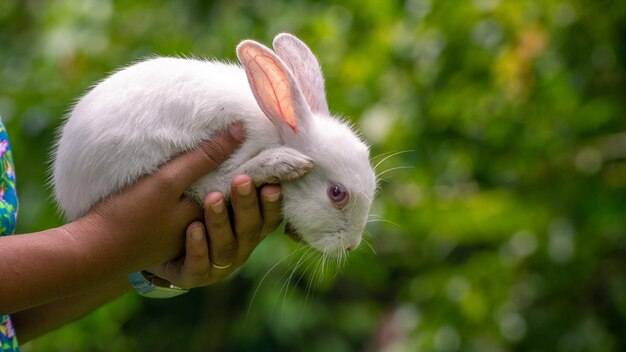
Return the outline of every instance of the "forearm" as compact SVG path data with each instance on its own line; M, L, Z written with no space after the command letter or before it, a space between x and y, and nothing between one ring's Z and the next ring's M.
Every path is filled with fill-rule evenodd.
M12 314L11 318L20 342L24 343L80 318L90 312L129 291L131 287L124 276L96 290L76 296L66 298L40 306Z
M154 263L174 257L182 247L182 241L173 241L164 248L171 247L167 253L158 253L159 259L151 252L151 247L147 240L138 238L129 238L128 233L116 233L97 226L85 226L85 223L71 223L61 227L37 233L11 236L2 238L0 245L0 281L3 285L0 295L0 314L16 312L71 296L87 292L100 287L105 283L112 282L134 271L142 269Z

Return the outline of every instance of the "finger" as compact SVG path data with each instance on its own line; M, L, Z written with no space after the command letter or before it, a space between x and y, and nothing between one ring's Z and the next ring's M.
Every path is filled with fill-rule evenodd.
M259 203L256 190L252 180L248 175L236 175L231 183L233 213L234 217L234 227L235 233L239 247L239 261L244 262L263 237L261 235L262 221Z
M225 201L222 194L218 192L211 192L205 199L205 220L209 236L209 258L214 268L219 269L219 267L231 265L235 262L237 256L238 244L233 233L227 209L226 210Z
M282 221L282 191L279 185L268 184L263 187L260 192L261 194L261 212L263 223L261 232L263 237L275 230Z
M242 123L237 123L229 126L227 130L216 135L209 140L204 142L197 148L191 151L185 153L175 158L164 165L157 171L156 176L165 183L170 185L177 191L181 193L185 190L197 179L214 169L227 159L230 155L242 142L245 138L245 131Z
M182 277L193 278L206 276L210 272L209 261L209 250L204 225L200 222L197 221L192 223L187 227L186 236L186 247L184 261L182 269Z

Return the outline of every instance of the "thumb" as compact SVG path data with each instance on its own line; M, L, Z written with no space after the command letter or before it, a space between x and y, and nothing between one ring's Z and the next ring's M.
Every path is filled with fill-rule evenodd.
M203 142L197 148L180 155L165 164L156 172L155 177L167 180L171 187L182 193L195 181L206 174L215 169L231 155L241 144L245 138L245 130L243 124L239 122L230 125L229 128L214 136L209 140Z

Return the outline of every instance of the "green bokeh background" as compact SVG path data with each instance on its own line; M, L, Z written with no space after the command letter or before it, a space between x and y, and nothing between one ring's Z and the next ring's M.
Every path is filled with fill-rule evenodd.
M117 68L150 55L183 55L235 60L234 48L241 39L252 38L268 44L277 32L292 32L308 43L323 64L331 110L352 120L372 146L373 156L405 150L380 164L383 180L367 235L370 245L353 254L339 274L313 281L311 271L299 270L289 279L296 260L287 260L268 271L295 246L278 232L263 243L243 269L228 281L166 301L149 301L130 294L78 321L24 346L32 351L165 351L626 351L626 132L625 127L626 1L544 0L454 0L242 1L85 1L1 0L0 5L0 109L13 144L21 205L18 232L30 232L61 225L46 182L49 156L57 128L73 102L95 82Z

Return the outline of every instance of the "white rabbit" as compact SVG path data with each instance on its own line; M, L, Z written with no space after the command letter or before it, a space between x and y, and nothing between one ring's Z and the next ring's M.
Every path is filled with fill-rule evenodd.
M237 48L237 55L243 67L219 62L172 58L155 58L140 62L115 73L97 85L77 102L60 133L54 156L53 177L55 195L61 209L70 221L86 213L98 201L152 172L175 155L191 149L234 122L243 121L248 136L243 145L217 170L208 174L196 182L187 193L200 202L210 191L220 191L228 195L230 181L235 174L246 173L258 184L265 182L279 182L283 190L283 209L287 232L327 255L338 256L359 246L376 188L376 176L370 164L368 148L347 125L330 115L325 97L324 82L318 62L306 45L292 35L280 34L274 40L275 53L257 42L245 40Z

